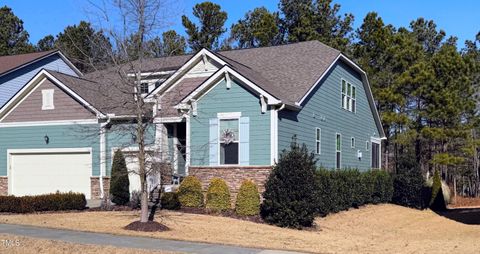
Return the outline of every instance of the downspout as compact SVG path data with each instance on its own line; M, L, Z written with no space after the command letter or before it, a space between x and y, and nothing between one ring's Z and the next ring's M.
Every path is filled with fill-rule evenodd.
M106 158L106 125L107 127L111 120L107 115L107 120L105 123L101 123L100 126L100 171L99 178L100 196L101 200L105 197L103 179L104 174L105 176L106 170L106 163L107 165Z

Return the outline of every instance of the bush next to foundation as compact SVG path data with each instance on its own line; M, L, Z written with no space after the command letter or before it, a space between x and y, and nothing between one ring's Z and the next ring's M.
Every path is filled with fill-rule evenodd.
M193 176L188 176L183 179L180 185L178 192L178 196L180 203L182 207L203 207L204 203L204 196L203 196L201 183L197 177Z
M25 213L45 211L52 211L75 210L81 210L85 208L86 204L86 200L84 194L71 192L67 193L58 193L47 194L34 196L24 196L20 197L10 196L0 196L0 212L15 213Z
M248 180L244 180L242 184L237 195L236 201L235 210L238 215L247 216L259 215L260 203L260 198L256 184L252 181Z
M227 210L231 208L230 192L226 183L223 179L219 178L213 178L210 183L207 191L206 202L206 208L211 211L215 212L219 212Z

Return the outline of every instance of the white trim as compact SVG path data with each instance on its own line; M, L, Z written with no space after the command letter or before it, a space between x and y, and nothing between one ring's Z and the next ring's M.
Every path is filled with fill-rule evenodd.
M158 117L160 118L155 118L153 121L153 123L175 123L182 122L184 118L182 117Z
M341 108L346 111L357 114L356 113L356 95L357 91L356 86L346 79L345 78L341 78L340 82L340 86L341 102ZM348 94L348 85L350 85L351 89L351 92L349 96ZM343 91L343 82L345 82L345 94ZM353 97L353 90L355 90L355 97ZM347 107L347 103L350 98L350 103L348 104L349 106ZM341 97L345 96L345 100ZM353 106L353 102L355 102L355 106Z
M18 103L12 104L14 103L11 103L21 92L24 88L23 88L13 97L1 108L0 109L0 122L2 121L12 112L37 89L37 88L48 78L44 77L35 85L35 87L30 90L23 98L19 97L20 98ZM10 110L5 111L5 110L10 105L12 106L11 110ZM2 116L4 110L6 114ZM26 87L31 81L25 86ZM33 77L32 80L33 82Z
M230 78L234 77L244 84L251 88L255 92L259 95L263 95L267 99L268 105L276 105L281 103L281 101L277 99L255 84L230 67L225 65L220 69L213 75L206 80L198 87L191 93L180 102L176 107L181 107L180 105L188 103L192 98L199 100L201 97L201 95L208 93L209 90L205 90L210 86L212 88L219 84L222 80L226 72L230 73L229 74Z
M173 164L173 170L177 175L178 173L178 142L179 144L178 135L178 126L179 125L175 124L173 126Z
M320 77L316 80L314 84L300 100L301 101L296 102L296 106L300 106L312 91L317 87L319 83L327 74L335 64L337 61L341 56L341 54L339 54L332 62Z
M141 72L140 74L141 78L143 76L151 76L166 75L171 74L175 72L175 70L169 70L171 71L166 71L150 72ZM135 77L138 75L134 73L128 73L127 76L130 77Z
M218 134L217 143L217 154L218 164L219 166L232 165L240 165L240 160L241 156L240 155L241 151L240 146L240 121L241 113L242 112L232 112L230 113L217 113L218 123L217 130L217 136ZM220 144L222 143L220 140L220 124L222 120L237 120L238 122L238 137L236 142L234 141L231 143L237 143L238 145L238 155L237 153L238 158L237 161L239 162L236 164L221 164L220 155L221 155L220 150ZM219 114L223 114L226 116L224 117L220 117L218 116ZM234 117L239 114L237 113L240 113L239 117Z
M221 113L217 113L217 117L219 120L234 119L238 119L242 116L242 112L219 112Z
M36 88L42 84L45 79L45 77L53 81L57 85L81 103L92 111L99 117L106 117L103 113L96 109L89 103L69 88L57 79L46 70L43 69L33 78L12 98L0 109L0 116L2 116L0 120L1 121L22 101L27 97L24 93L27 91L30 92L27 95L31 94ZM36 85L32 88L30 87Z
M100 124L100 171L99 178L100 194L100 198L103 199L104 197L103 177L106 176L106 169L107 165L106 156L106 128L105 128L108 124L108 122Z
M336 133L335 136L335 169L341 169L342 167L342 134L340 133ZM340 148L338 151L337 146L337 136L340 136ZM338 166L340 167L337 167L337 153L340 153L340 157L339 162L340 162Z
M77 68L65 57L61 51L57 50L52 52L51 53L35 59L29 62L16 67L15 68L1 74L0 73L0 77L4 76L10 73L14 72L27 66L34 63L42 60L51 56L56 55L54 54L59 54L62 59L78 76L83 76L83 73Z
M42 97L42 110L51 110L55 109L54 104L54 89L43 89L42 91L41 89Z
M181 75L186 73L192 66L191 65L203 60L203 57L205 55L209 57L220 64L221 65L225 65L226 63L208 50L204 48L198 52L187 61L182 67L177 70L168 78L163 82L161 86L152 91L147 97L150 97L166 89L168 89L170 83L175 80Z
M381 154L382 152L381 141L383 139L375 137L371 137L370 139L371 143L374 143L379 145L378 156L378 163L379 167L377 168L381 169L382 167L381 162L382 162L381 160L382 156ZM370 155L371 159L373 158L372 154ZM373 149L371 149L372 151L373 153ZM371 163L372 165L372 160ZM371 164L370 166L372 166Z
M187 177L191 158L190 151L190 142L191 144L190 138L191 120L189 115L188 115L184 118L186 118L186 143L185 141L186 149L186 155L185 170L185 174Z
M271 165L274 165L278 160L278 112L276 108L271 108L270 111L271 115L270 116L270 129L271 157Z
M68 66L69 64L69 67L73 69L76 74L81 77L82 75L83 77L83 73L68 59L59 49L58 51L56 51L67 64Z
M315 138L315 154L320 155L321 155L321 146L322 142L321 141L322 133L322 129L320 127L316 127L315 130L315 134L314 132ZM317 132L319 133L318 138L317 137ZM318 145L318 150L317 148Z
M13 177L11 173L12 168L11 167L11 156L17 154L32 154L45 153L49 154L54 153L90 153L90 161L94 162L93 161L93 149L90 147L82 147L80 148L49 148L27 149L7 149L7 167L8 189L8 194L11 195L13 188ZM90 169L90 177L96 177L92 175L93 170L93 163ZM91 197L91 192L90 195Z
M2 123L0 123L0 128L13 127L18 127L39 126L44 126L63 125L67 125L88 124L97 124L99 120L95 119L81 119L77 120L68 120L48 121L42 121L22 122Z
M387 139L383 129L378 111L376 107L366 72L351 60L347 57L341 53L340 53L324 72L317 80L311 88L304 95L299 101L295 103L298 106L300 106L315 88L319 85L321 80L326 76L338 60L341 59L345 61L349 66L361 73L362 81L364 87L366 92L368 103L369 101L370 108L374 115L374 119L376 120L377 129L379 129L380 137L383 139Z

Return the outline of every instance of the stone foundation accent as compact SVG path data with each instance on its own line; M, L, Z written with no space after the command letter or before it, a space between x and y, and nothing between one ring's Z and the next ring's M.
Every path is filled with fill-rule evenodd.
M257 184L259 192L261 196L265 189L265 184L272 169L272 166L236 166L238 167L224 166L200 167L190 166L188 170L188 174L197 177L201 181L203 190L206 191L211 180L211 179L216 177L221 178L226 181L230 191L232 199L232 202L235 202L236 196L238 192L243 181L248 179L253 181Z
M0 176L0 194L1 196L5 196L8 195L8 177L6 176Z
M100 189L100 184L99 177L91 177L91 199L100 199L101 194ZM104 194L107 195L108 195L110 186L110 178L108 177L102 177L104 190Z

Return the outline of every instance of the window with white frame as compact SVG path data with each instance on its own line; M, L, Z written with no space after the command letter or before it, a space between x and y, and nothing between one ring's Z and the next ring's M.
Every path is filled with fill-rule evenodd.
M351 148L355 148L355 137L351 137Z
M316 128L316 134L315 132L316 138L316 154L321 154L321 128Z
M340 169L341 167L341 134L337 133L336 136L336 163L335 167L336 169Z
M54 90L52 89L44 89L46 90L42 90L42 110L50 110L54 109Z
M371 166L372 168L376 169L380 168L380 144L375 142L372 142L371 157L372 155Z
M141 94L148 94L149 92L149 83L141 83L140 86L140 90Z
M220 163L221 165L230 164L239 164L239 119L219 119L219 137Z
M349 111L354 112L356 112L356 87L354 86L350 83L343 79L341 80L342 92L342 108Z

